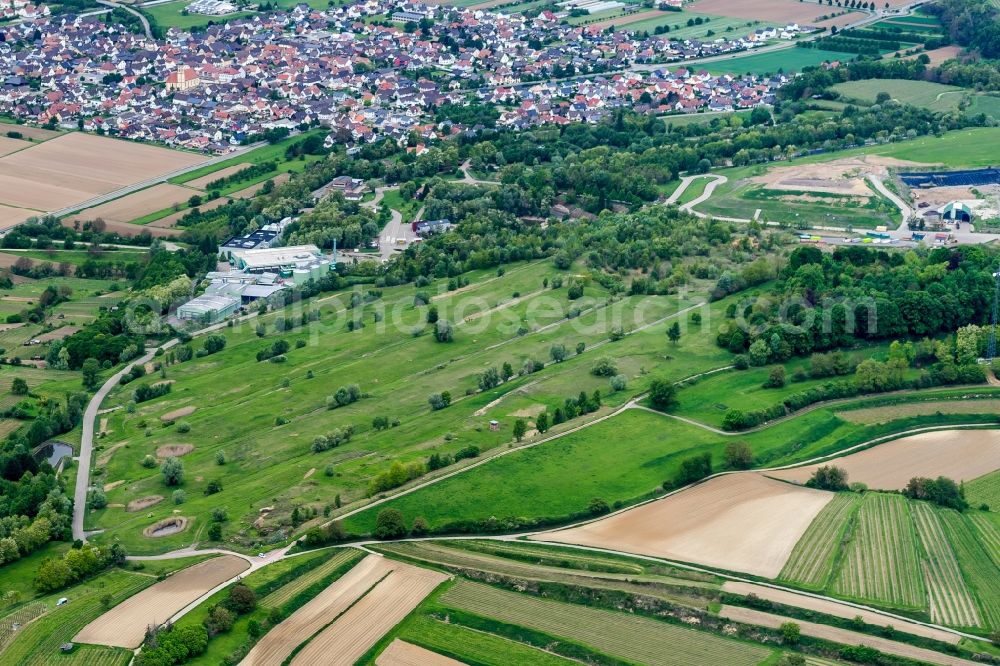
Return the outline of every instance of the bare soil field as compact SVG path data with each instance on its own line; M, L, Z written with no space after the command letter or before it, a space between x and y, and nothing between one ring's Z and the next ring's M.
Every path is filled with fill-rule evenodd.
M873 489L892 490L902 489L912 477L919 476L935 478L942 475L953 479L957 482L977 478L1000 468L1000 430L951 430L923 433L898 439L824 463L846 469L850 482L861 481ZM772 477L800 483L804 483L820 465L811 465L767 473Z
M396 638L375 660L376 666L462 666L462 662L457 661L450 658L401 640Z
M160 495L153 495L130 501L126 506L126 512L135 512L140 511L155 505L164 500L164 497Z
M958 635L948 632L867 611L834 601L755 584L736 581L726 581L722 588L724 592L743 595L753 594L762 599L785 605L797 607L847 619L853 619L860 616L866 623L877 626L892 626L903 632L957 645L960 639Z
M746 0L739 2L728 0L697 0L684 8L694 12L741 18L754 19L773 24L797 23L801 25L812 25L826 27L835 26L839 27L861 19L865 14L861 12L852 12L824 21L817 21L818 17L835 12L834 8L811 3L800 2L796 0ZM892 3L904 4L904 0L892 0Z
M367 652L378 640L406 617L428 595L449 577L445 574L397 562L393 571L303 648L291 661L291 666L351 666Z
M6 135L7 132L13 131L18 132L26 138L38 141L45 141L60 136L63 132L24 125L13 124L0 122L0 134Z
M188 188L167 183L161 183L151 187L85 210L70 217L71 221L83 222L100 218L106 221L126 223L148 214L163 210L178 204L185 204L194 195L200 192Z
M656 10L649 10L603 20L588 25L588 27L595 27L603 29L609 26L625 25L649 19L653 19L667 14L667 12Z
M148 626L165 621L209 590L247 570L251 566L248 561L240 557L226 555L210 559L180 571L140 592L102 615L82 629L72 640L83 643L90 643L134 649L141 644Z
M186 187L190 187L198 189L205 190L208 184L214 181L234 174L252 165L249 163L240 163L219 170L212 173L190 181L183 183Z
M949 400L943 401L906 403L879 407L873 407L842 411L835 414L840 418L853 423L870 424L887 423L891 421L912 416L925 415L929 413L956 414L979 414L1000 412L1000 398L976 400Z
M138 225L113 221L106 221L106 230L110 232L115 232L122 236L129 237L135 236L141 233L146 232L150 233L154 238L170 238L183 234L183 229L165 228L160 228L149 225ZM62 221L63 226L72 227L74 223L65 218Z
M776 167L771 169L766 173L750 180L769 189L827 193L868 198L873 194L864 181L865 174L873 174L883 177L888 176L887 166L914 166L916 163L878 156L864 156L832 160L827 162Z
M344 575L262 637L242 661L240 666L268 666L282 663L302 642L307 640L349 607L370 589L394 570L399 564L378 555L369 555Z
M0 204L0 230L4 230L23 223L27 218L42 215L39 212Z
M190 405L188 406L182 407L164 414L160 418L164 421L174 420L191 414L195 412L198 407Z
M101 194L185 167L204 163L205 157L144 144L122 141L75 132L63 135L0 159L0 202L21 207L39 210L54 210L80 203Z
M958 57L963 50L961 46L945 46L939 48L926 51L922 54L915 54L903 57L903 59L913 59L925 54L930 58L929 66L936 66L947 60ZM891 55L885 57L892 57Z
M193 451L194 450L194 446L190 444L174 444L172 445L165 445L157 448L156 455L158 458L177 457L183 456Z
M24 140L10 138L0 133L0 157L34 145L32 143ZM2 131L4 127L0 126L0 131Z
M715 478L670 496L583 526L541 534L531 538L537 540L599 547L701 564L726 570L739 571L772 578L779 574L797 542L815 517L834 495L826 492L796 487L753 473L734 473Z
M874 648L883 652L943 666L974 666L976 662L886 639L879 637L821 624L795 619L803 635L829 640L848 645L863 645ZM735 621L772 628L777 628L791 619L769 613L741 607L723 606L718 613L721 617Z
M73 326L65 326L37 336L35 337L42 342L49 342L55 340L61 340L81 330L81 328Z

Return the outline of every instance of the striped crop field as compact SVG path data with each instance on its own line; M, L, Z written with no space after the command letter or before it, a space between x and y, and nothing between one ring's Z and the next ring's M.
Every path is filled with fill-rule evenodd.
M979 602L980 616L984 625L991 629L1000 629L1000 568L992 558L971 522L967 517L953 510L941 510L940 514L947 536L955 551L959 566L968 584L975 594Z
M109 572L67 589L65 593L72 602L58 608L53 608L20 630L0 656L0 663L24 666L50 666L56 662L63 666L125 666L133 656L131 650L94 645L81 645L68 655L60 655L60 646L69 641L87 624L105 612L106 608L101 601L105 594L111 597L113 607L156 581L152 576L113 570Z
M924 564L925 581L927 586L932 621L953 626L968 627L980 626L981 622L975 602L966 584L958 565L957 559L945 535L938 512L927 503L916 502L911 505L912 513L918 534L927 558Z
M265 597L260 602L262 606L270 608L277 608L284 604L313 584L318 582L328 575L334 572L337 568L353 559L361 559L361 554L353 549L343 549L336 552L330 559L272 592Z
M1000 469L993 472L969 481L965 483L966 497L972 507L977 508L984 504L988 505L995 511L1000 511Z
M849 598L880 603L885 605L917 609L926 607L926 598L914 531L906 501L902 496L877 493L870 493L865 496L857 515L856 525L833 588L836 593Z
M1000 568L1000 530L995 522L991 522L990 516L980 513L970 513L969 517L987 551L991 556L995 564Z
M707 666L749 666L759 663L770 655L770 650L757 645L748 644L669 624L648 618L548 600L501 590L482 584L460 581L441 596L440 601L443 605L506 623L525 627L557 637L580 643L610 656L651 666L687 666L695 663Z
M798 584L806 588L819 590L825 587L833 568L833 563L850 521L860 501L860 496L853 493L839 493L818 514L795 546L779 577L780 579Z
M15 632L12 627L16 624L22 627L46 612L47 608L46 604L42 603L33 603L22 607L0 619L0 653L4 648L15 637Z

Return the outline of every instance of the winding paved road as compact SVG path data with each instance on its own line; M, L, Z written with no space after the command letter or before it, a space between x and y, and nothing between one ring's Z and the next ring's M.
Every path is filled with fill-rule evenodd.
M145 15L130 7L124 6L110 0L96 0L98 4L104 5L113 9L121 9L133 15L139 19L143 27L147 39L153 40L153 36L150 25Z
M155 348L124 367L106 380L88 404L84 414L78 468L74 493L74 502L72 524L72 532L74 540L85 541L87 535L84 530L84 521L87 505L86 500L90 477L92 452L95 427L101 404L111 390L119 384L120 378L130 370L136 363L145 363L151 360L155 353Z

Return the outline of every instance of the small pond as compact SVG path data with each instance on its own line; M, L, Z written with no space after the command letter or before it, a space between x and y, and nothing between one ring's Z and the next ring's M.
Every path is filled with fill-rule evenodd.
M58 464L63 457L70 457L74 454L71 446L63 442L55 441L51 441L43 444L35 450L34 455L35 460L40 462L45 459L54 469Z

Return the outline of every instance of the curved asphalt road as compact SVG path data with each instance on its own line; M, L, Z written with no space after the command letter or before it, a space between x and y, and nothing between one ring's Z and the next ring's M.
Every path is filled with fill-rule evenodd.
M95 426L99 409L101 404L108 394L119 382L120 378L130 370L137 363L145 363L151 360L155 353L155 349L148 352L143 356L130 363L106 380L88 404L84 414L80 453L78 459L78 470L74 492L74 501L72 527L73 539L86 540L84 529L84 518L86 510L86 498L89 487L90 465L92 455Z

